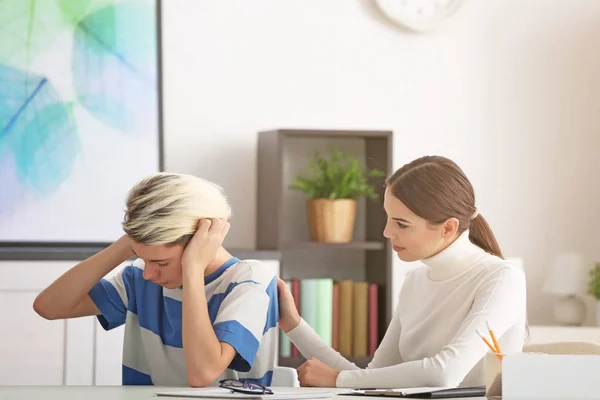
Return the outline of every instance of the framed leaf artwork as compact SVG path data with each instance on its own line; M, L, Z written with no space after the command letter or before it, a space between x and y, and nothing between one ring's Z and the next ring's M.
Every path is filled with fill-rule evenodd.
M120 225L123 218L125 198L130 187L143 176L162 169L162 144L160 82L160 4L154 0L0 0L0 245L19 244L69 246L110 243L123 234Z

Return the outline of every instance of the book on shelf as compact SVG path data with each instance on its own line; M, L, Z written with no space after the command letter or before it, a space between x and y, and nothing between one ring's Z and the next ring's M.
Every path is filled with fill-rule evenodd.
M298 280L293 280L291 281L292 289L292 293L295 303L296 308L300 311L300 298L301 300L300 291L300 281ZM291 347L291 356L294 357L299 357L300 353L296 346L292 344ZM285 338L288 339L289 341L289 338Z
M380 305L379 300L379 285L367 282L347 280L335 281L329 278L319 279L297 279L287 280L286 283L291 289L292 294L301 316L316 332L323 341L345 357L351 359L372 357L379 343L379 333L378 329ZM290 343L286 334L281 335L280 357L301 357L296 347Z
M285 333L281 329L280 331L280 355L283 357L291 357L291 343L289 339ZM288 287L292 292L292 286L291 281L285 281Z

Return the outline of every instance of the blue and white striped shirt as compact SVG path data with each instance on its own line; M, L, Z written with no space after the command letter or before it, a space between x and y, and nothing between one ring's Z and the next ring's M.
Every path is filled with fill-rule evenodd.
M144 260L138 259L111 278L102 279L88 292L101 313L97 318L104 329L109 330L125 323L122 375L122 385L188 386L187 375L182 342L182 289L167 289L143 278ZM205 288L209 315L218 341L226 342L236 349L237 354L220 379L227 378L242 379L270 385L277 354L278 327L277 282L274 272L257 261L232 258L213 273L205 277Z

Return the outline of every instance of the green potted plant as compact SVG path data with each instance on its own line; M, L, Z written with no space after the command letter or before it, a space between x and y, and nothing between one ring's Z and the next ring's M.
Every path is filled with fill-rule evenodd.
M312 175L298 174L292 183L291 188L305 193L308 199L307 210L311 239L314 241L325 242L344 243L352 240L356 215L356 203L359 198L375 199L379 196L371 179L384 176L384 172L380 170L363 168L356 156L337 150L332 150L328 158L317 153L309 161L309 168L312 172Z
M600 327L600 262L597 262L590 272L589 290L589 294L593 296L596 300L596 324Z

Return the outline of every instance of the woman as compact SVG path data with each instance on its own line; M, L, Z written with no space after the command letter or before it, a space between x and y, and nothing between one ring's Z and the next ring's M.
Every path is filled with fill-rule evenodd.
M395 312L383 339L367 369L360 369L324 343L315 332L300 316L287 286L279 280L280 327L308 360L297 371L302 386L382 388L473 386L483 384L482 359L489 350L476 331L487 332L487 322L493 328L503 353L520 352L524 343L526 324L526 285L524 271L504 259L491 229L476 207L473 187L461 169L453 161L437 156L427 156L416 160L397 170L387 181L384 199L384 208L388 218L384 233L400 260L408 262L420 260L426 265L407 274Z

